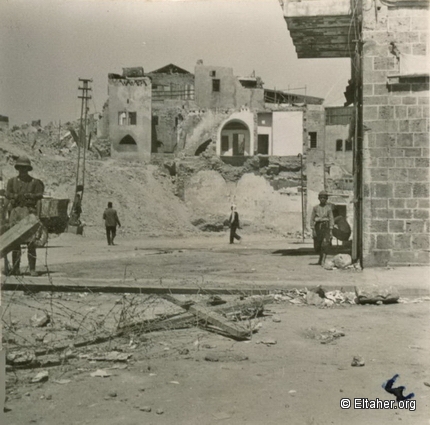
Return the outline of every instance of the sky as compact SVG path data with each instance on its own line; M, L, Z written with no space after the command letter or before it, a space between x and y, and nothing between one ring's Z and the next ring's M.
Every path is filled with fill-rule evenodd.
M9 116L10 126L41 119L43 126L51 122L65 122L77 119L80 115L79 78L92 78L92 98L89 102L90 112L101 112L107 97L107 85L108 73L122 73L122 67L142 66L147 73L172 63L193 73L196 62L200 59L207 65L232 67L235 75L246 76L254 72L263 79L265 88L275 88L325 98L325 105L334 106L343 105L344 93L350 74L350 63L348 59L298 59L278 0L19 0L0 0L1 25L0 30L0 115Z

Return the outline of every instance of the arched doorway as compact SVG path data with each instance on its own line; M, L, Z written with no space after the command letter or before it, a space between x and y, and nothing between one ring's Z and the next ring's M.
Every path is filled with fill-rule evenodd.
M212 141L210 138L209 140L208 140L201 144L195 152L195 156L199 156L201 154L205 151Z
M119 144L120 145L133 145L137 146L137 145L133 137L129 135L126 135L126 136L122 138Z
M250 139L250 132L248 126L243 121L237 120L231 120L222 127L221 134L221 147L220 151L222 156L251 156Z

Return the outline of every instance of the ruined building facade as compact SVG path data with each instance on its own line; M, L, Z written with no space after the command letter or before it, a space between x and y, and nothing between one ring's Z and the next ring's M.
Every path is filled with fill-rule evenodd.
M290 93L280 90L264 89L262 79L254 75L243 77L235 76L232 68L205 65L199 60L193 74L173 64L145 74L142 67L125 68L122 75L109 74L109 99L105 105L103 115L99 121L99 136L110 139L112 156L150 159L173 157L188 158L178 168L177 188L178 194L184 201L186 197L190 169L196 174L201 164L197 158L209 148L224 164L260 174L266 179L269 186L262 190L273 190L290 198L277 203L283 207L273 211L289 225L285 228L300 230L308 225L312 205L318 203L318 192L324 189L327 172L325 165L326 149L335 143L336 131L330 133L326 124L326 112L321 98ZM349 140L349 123L344 120L339 130L346 149L342 158L333 158L332 165L341 161L343 165L347 162ZM347 197L340 196L335 202L351 210ZM333 191L343 194L338 185L333 185ZM340 180L339 171L332 179ZM343 108L338 108L338 115L343 113ZM285 220L285 212L289 212L289 219ZM351 170L352 156L347 169Z

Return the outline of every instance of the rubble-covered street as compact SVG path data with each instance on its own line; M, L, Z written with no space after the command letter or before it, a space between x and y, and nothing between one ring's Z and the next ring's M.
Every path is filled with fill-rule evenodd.
M3 291L3 343L7 351L7 423L70 424L134 424L142 421L153 424L249 423L253 424L290 422L307 424L366 423L425 423L429 405L429 336L428 327L430 299L424 276L426 268L412 268L324 270L311 264L316 260L309 245L286 239L249 236L239 245L228 246L226 234L202 238L142 238L135 240L119 236L117 246L107 247L103 239L64 234L49 241L48 248L39 249L39 257L46 270L38 279L27 276L6 278L5 283L68 285L82 292L43 292ZM407 390L415 393L416 410L341 410L340 398L395 399L380 386L397 372ZM358 305L354 286L363 288L371 282L400 296L397 303ZM127 293L125 287L140 287L154 293ZM86 285L101 287L100 292L85 292ZM234 337L225 330L233 332L244 330L241 337ZM106 293L108 286L118 288L116 293ZM311 282L321 283L320 289Z

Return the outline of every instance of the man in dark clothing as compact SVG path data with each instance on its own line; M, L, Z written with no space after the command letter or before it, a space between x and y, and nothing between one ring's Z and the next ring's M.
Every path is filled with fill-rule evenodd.
M315 252L319 254L319 258L318 265L323 265L325 261L328 246L330 245L330 241L332 234L332 230L334 226L334 219L331 205L327 205L328 193L324 191L320 192L318 197L320 204L314 207L312 211L310 225L314 242L314 246Z
M349 240L351 233L351 228L345 217L340 214L339 210L335 207L333 210L334 221L333 236L337 238L338 240L343 241L345 242Z
M240 228L239 216L237 210L236 211L236 206L232 205L231 208L231 212L229 220L230 226L230 244L234 244L234 239L236 239L240 242L241 238L236 232L237 229Z
M121 228L121 224L118 217L117 212L113 207L112 202L108 202L108 206L105 210L103 214L103 218L105 221L106 232L108 245L114 245L114 239L116 235L116 229L117 225Z
M22 156L16 160L15 169L19 172L18 176L8 180L6 191L6 197L9 202L9 226L11 227L15 225L30 214L38 215L38 207L43 196L44 190L44 185L42 181L29 175L29 171L33 170L29 158ZM36 242L34 237L27 242L28 262L31 276L37 276L36 269ZM8 274L12 275L20 275L21 248L12 251L12 267Z

